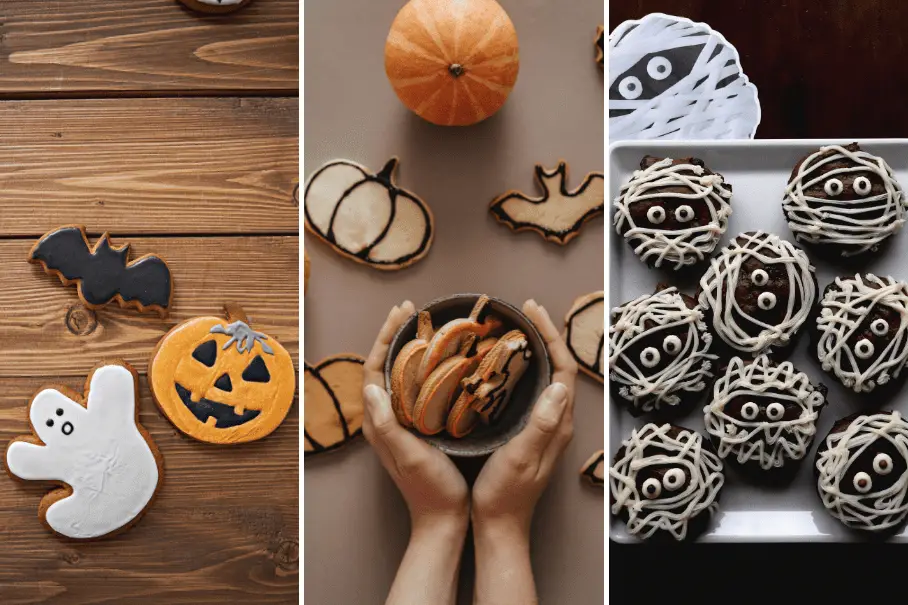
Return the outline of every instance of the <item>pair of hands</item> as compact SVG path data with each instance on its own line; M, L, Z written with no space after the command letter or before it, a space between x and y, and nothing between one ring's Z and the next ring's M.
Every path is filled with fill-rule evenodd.
M413 531L444 526L466 528L471 516L475 525L497 523L528 535L535 505L547 484L557 461L572 437L574 388L577 366L545 309L530 299L524 304L523 311L534 324L546 343L554 368L552 383L538 399L526 427L509 442L497 450L485 464L476 480L471 494L464 478L448 456L403 428L396 420L384 382L383 368L391 340L398 329L416 310L409 300L393 308L379 334L365 365L364 390L365 409L363 432L405 499L410 512Z

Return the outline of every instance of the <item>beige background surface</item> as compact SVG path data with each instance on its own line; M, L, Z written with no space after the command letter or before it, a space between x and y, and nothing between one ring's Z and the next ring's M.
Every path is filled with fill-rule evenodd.
M401 158L397 183L423 197L433 209L437 225L436 240L427 258L402 272L382 273L344 259L313 238L306 238L312 273L305 301L304 354L310 364L337 352L367 353L389 307L409 297L418 306L438 296L459 292L488 292L519 306L527 298L536 298L560 323L575 297L603 288L604 225L601 218L587 224L581 235L563 249L532 233L515 234L494 221L486 207L495 196L513 188L534 194L533 166L538 162L552 167L562 158L570 164L569 186L574 187L588 171L603 171L603 73L594 60L593 37L604 16L598 0L500 0L517 27L522 65L515 89L501 112L478 126L451 130L425 123L400 105L383 72L384 39L402 0L310 0L305 3L304 82L304 177L328 160L343 158L358 161L377 171L392 154ZM308 459L305 466L304 598L320 605L382 604L408 540L410 524L404 503L366 442L360 438L340 451ZM603 447L603 391L601 385L581 375L577 392L575 436L537 510L533 526L532 557L541 603L589 604L603 602L604 495L580 481L577 470L591 453ZM459 601L469 603L472 589L472 548L468 542Z

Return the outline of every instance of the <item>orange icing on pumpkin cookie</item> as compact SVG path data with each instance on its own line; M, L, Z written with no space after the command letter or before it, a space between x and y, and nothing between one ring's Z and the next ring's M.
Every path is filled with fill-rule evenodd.
M473 336L483 339L503 327L500 318L486 314L489 303L489 297L483 294L477 301L469 317L456 319L447 323L438 330L429 342L418 373L418 380L422 382L426 381L430 373L441 363L459 351L467 338Z

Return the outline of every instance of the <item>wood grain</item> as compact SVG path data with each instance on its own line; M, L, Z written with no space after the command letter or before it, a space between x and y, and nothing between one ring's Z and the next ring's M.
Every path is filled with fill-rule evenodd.
M195 234L238 233L299 233L298 202L293 201L294 179L298 177L298 99L121 99L0 102L0 235L38 236L62 224L84 224L90 232Z
M137 0L113 3L108 0L57 0L48 3L31 0L2 0L0 12L0 96L20 97L24 94L43 97L90 93L239 93L252 90L256 94L296 94L298 87L298 0L259 0L231 15L206 15L188 10L174 0Z

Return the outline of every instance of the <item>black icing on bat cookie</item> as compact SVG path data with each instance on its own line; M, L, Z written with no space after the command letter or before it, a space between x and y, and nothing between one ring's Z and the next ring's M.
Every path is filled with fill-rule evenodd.
M173 293L173 283L169 269L165 261L155 255L145 255L128 263L129 243L118 248L111 245L109 236L106 232L92 249L83 226L66 226L53 230L42 237L32 248L29 254L29 261L42 264L46 272L58 275L66 286L76 282L80 297L89 308L97 308L115 299L123 306L133 306L141 311L155 310L165 316L170 305Z

